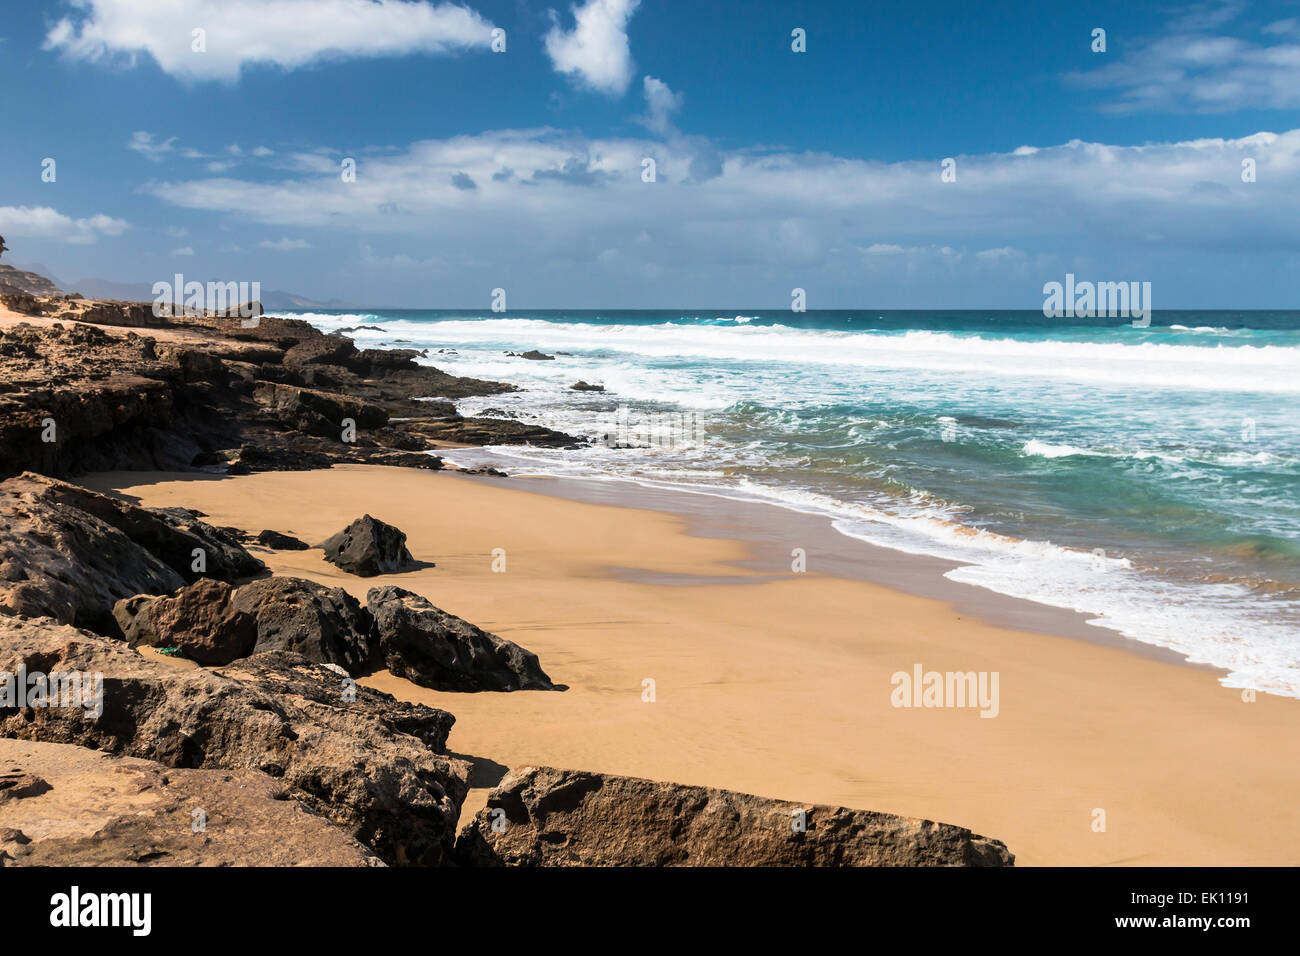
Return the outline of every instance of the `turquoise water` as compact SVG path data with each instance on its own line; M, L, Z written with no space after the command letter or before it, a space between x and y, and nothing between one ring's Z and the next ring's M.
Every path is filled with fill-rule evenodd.
M464 415L495 409L577 434L611 438L582 451L495 449L486 454L505 467L595 478L621 477L750 497L832 516L841 532L880 544L961 561L951 578L1091 614L1100 625L1230 670L1227 684L1300 695L1300 312L1157 312L1145 330L1120 319L1047 319L1039 312L776 312L692 311L468 313L466 311L297 314L328 330L367 323L383 330L351 332L360 345L430 348L428 362L455 374L506 380L525 387L523 393L458 402ZM560 354L554 362L525 361L502 353L535 349ZM570 390L578 379L607 386L604 394Z

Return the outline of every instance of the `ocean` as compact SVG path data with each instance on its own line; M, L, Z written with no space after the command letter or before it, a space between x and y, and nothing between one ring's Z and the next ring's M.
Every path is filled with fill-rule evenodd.
M448 453L450 460L597 480L617 478L744 498L829 516L840 533L878 545L960 561L948 577L1001 593L1087 613L1096 625L1226 670L1225 685L1300 697L1300 312L1163 311L1141 329L1122 319L1048 319L1039 312L734 311L730 310L492 312L387 310L372 312L286 313L327 331L366 324L380 329L349 332L360 347L429 348L427 362L454 374L512 382L523 392L457 401L461 414L504 414L601 440L579 451L511 447ZM557 355L555 361L532 361L503 354L534 349ZM605 392L572 390L579 380L605 386Z

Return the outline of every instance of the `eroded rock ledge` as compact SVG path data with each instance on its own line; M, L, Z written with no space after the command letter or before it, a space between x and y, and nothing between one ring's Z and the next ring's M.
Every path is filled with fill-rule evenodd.
M442 710L398 701L389 695L354 684L331 671L285 651L259 654L220 670L186 669L144 658L121 643L51 621L0 617L0 672L78 672L103 674L103 710L98 719L89 719L81 708L55 707L0 708L0 737L79 746L152 761L170 768L258 771L276 780L285 791L391 864L441 865L450 861L461 804L467 791L470 764L445 754L446 738L455 718Z
M75 746L0 738L0 866L369 866L384 865L371 851L290 796L275 779L254 770L197 770L168 768L154 761L115 756Z
M580 771L529 767L510 772L489 795L486 807L460 835L455 852L463 866L1011 866L1015 858L1003 843L952 825L882 813L777 800L724 790Z
M61 477L101 470L206 470L221 473L313 469L337 463L368 463L439 469L442 460L428 453L436 443L578 445L580 438L505 419L461 418L452 403L455 399L516 390L509 384L453 376L416 361L423 353L410 350L360 350L345 336L324 334L304 321L259 316L255 327L244 328L238 318L192 314L171 319L155 317L147 304L90 301L68 296L34 297L22 292L4 300L10 307L57 322L14 326L0 334L0 478L30 470Z

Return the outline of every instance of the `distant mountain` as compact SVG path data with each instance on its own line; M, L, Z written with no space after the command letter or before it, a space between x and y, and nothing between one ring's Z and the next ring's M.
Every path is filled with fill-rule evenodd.
M147 302L154 299L151 283L125 283L97 278L80 279L69 291L76 291L89 298L100 298ZM261 297L263 308L269 311L301 311L317 309L331 310L361 308L358 304L335 299L323 302L291 293L274 290L264 290Z

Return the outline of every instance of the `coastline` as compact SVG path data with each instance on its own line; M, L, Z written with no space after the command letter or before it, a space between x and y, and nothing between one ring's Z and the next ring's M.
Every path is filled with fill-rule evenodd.
M777 573L778 557L788 566L787 531L767 529L785 550L765 555L744 523L709 498L698 509L640 496L638 508L571 499L584 496L560 479L473 479L405 468L340 464L326 471L266 472L235 478L191 474L109 473L81 479L88 488L111 488L145 505L198 507L211 521L255 532L270 528L317 542L366 510L406 530L413 555L437 566L383 578L530 649L566 693L456 694L425 690L383 673L360 682L414 700L449 709L457 718L448 746L480 758L462 823L479 807L494 775L530 763L581 768L915 815L998 835L1025 865L1293 864L1300 861L1300 830L1285 795L1296 792L1300 771L1280 760L1300 729L1295 701L1260 693L1253 702L1218 684L1216 672L1094 639L1111 632L1070 619L1081 615L1053 614L1059 629L1037 616L998 620L978 599L908 592L910 581L943 580L921 558L871 548L828 528L808 547L809 572ZM1000 713L987 721L971 708L893 708L890 677L919 663L927 670L997 672L1000 676ZM310 552L256 552L271 569L364 594L374 579L355 579ZM505 548L508 569L491 571L493 548ZM655 679L656 702L642 702L642 680ZM888 571L888 586L857 576ZM1105 832L1094 831L1095 810L1107 815Z

